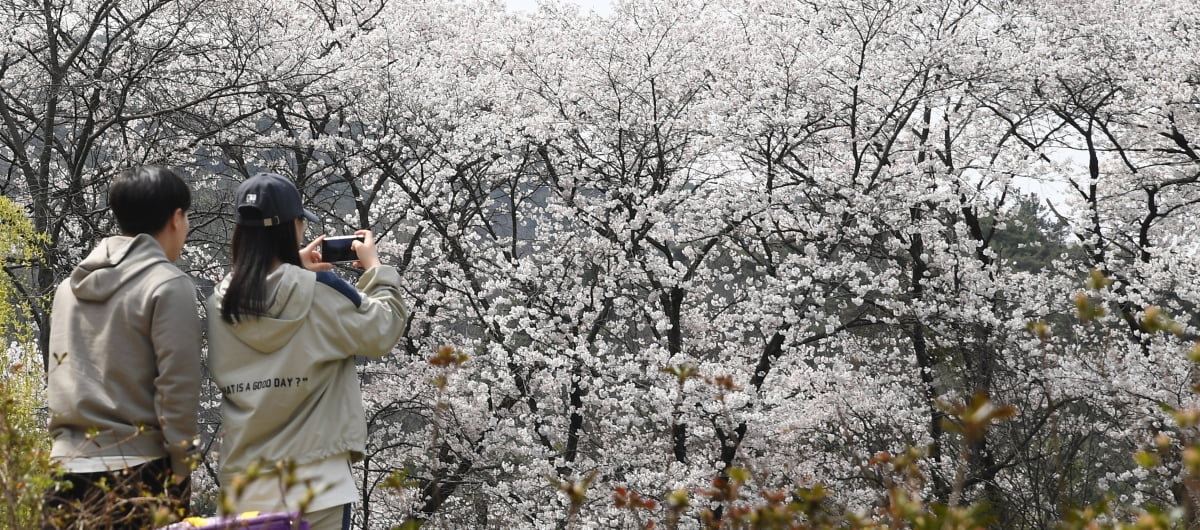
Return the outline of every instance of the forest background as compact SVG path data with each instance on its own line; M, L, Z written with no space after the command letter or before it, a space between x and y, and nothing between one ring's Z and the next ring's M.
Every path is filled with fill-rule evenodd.
M945 503L986 502L1002 528L1046 528L1075 508L1110 500L1118 518L1148 506L1181 506L1194 515L1198 482L1188 479L1183 460L1196 428L1171 413L1195 406L1195 370L1184 352L1195 338L1200 194L1200 4L1167 0L831 0L617 1L603 17L551 2L532 12L509 12L502 3L403 0L4 0L0 13L0 188L27 216L5 216L5 266L2 284L14 331L6 333L10 364L45 367L52 289L101 238L116 231L104 201L111 177L130 165L163 164L185 174L196 192L191 235L181 263L204 297L227 269L231 190L246 176L265 169L291 177L323 221L309 235L372 228L386 260L401 269L412 313L407 335L391 357L359 364L370 429L367 458L355 466L362 496L354 511L357 527L384 528L411 519L446 528L554 527L567 512L592 527L631 526L639 516L598 493L575 507L559 487L588 480L593 491L633 490L663 501L672 490L698 491L736 467L750 472L749 491L828 485L833 505L869 513L895 482L873 459L919 447L920 494ZM210 383L203 416L205 458L195 473L197 511L214 512L220 396ZM949 411L977 394L1018 411L978 439L965 438ZM466 363L429 363L442 344L466 354ZM1155 466L1137 465L1131 454L1157 447Z

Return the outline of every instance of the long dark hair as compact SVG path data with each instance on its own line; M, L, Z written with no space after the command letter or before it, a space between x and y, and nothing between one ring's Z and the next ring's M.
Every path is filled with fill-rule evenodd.
M265 314L270 305L269 294L266 289L266 279L276 259L284 263L300 266L299 244L296 238L295 223L287 222L275 226L263 227L236 226L232 238L232 274L221 304L221 318L230 325L247 317L256 317Z

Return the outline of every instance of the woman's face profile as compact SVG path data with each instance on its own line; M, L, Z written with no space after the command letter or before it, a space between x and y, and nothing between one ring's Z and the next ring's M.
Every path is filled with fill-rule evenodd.
M295 220L296 236L296 241L298 246L303 247L305 239L304 237L306 226L305 219L301 217Z

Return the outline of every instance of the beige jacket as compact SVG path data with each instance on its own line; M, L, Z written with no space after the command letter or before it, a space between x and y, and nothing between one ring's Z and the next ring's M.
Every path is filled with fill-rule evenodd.
M69 463L72 458L120 456L147 458L170 457L172 470L186 477L191 472L186 458L194 447L201 380L201 325L197 312L195 287L189 277L169 262L160 244L144 233L135 237L117 236L105 238L57 289L51 312L50 354L48 378L49 429L53 438L52 457Z
M389 353L403 335L409 314L400 299L399 274L393 267L380 265L364 273L357 284L358 292L329 272L315 273L285 263L268 276L267 289L273 300L266 315L230 325L220 318L222 301L230 278L225 277L208 302L209 369L222 394L221 482L225 484L255 461L306 464L337 454L349 452L355 460L361 458L367 435L365 416L354 356L379 357Z

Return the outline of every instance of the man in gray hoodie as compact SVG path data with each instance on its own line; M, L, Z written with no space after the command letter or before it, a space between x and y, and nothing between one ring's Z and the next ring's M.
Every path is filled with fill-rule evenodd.
M123 235L105 238L56 290L51 315L50 362L48 375L49 429L54 441L51 456L63 466L65 486L47 494L49 526L59 528L153 528L157 511L164 505L178 516L187 510L201 376L201 331L195 286L188 276L171 263L179 258L189 229L190 192L184 180L169 170L153 166L124 171L111 184L107 200Z

